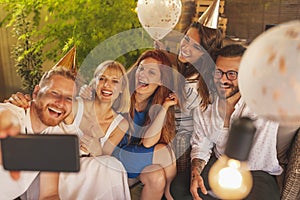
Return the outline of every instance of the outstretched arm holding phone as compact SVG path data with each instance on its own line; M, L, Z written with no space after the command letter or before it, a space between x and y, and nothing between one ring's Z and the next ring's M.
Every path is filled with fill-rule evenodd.
M9 136L14 136L18 134L19 134L20 130L19 122L17 117L9 110L4 108L0 108L0 139L5 138ZM20 173L16 171L11 171L10 173L11 177L15 180L19 179L20 175ZM0 150L0 163L2 166L2 156L1 147Z

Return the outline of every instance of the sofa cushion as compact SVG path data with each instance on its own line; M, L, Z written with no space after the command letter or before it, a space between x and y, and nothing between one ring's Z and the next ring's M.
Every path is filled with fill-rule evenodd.
M283 190L281 199L283 200L287 200L300 199L300 133L299 135L300 130L299 129L297 134L296 134L291 147L288 158L289 159L285 174Z

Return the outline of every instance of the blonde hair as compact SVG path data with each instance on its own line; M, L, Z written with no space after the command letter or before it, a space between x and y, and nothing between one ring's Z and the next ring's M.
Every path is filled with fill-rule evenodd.
M41 87L45 85L54 75L59 75L65 77L65 78L73 80L75 83L76 78L76 74L70 70L65 67L61 66L56 66L58 67L53 68L48 71L44 73L39 83L40 88Z
M122 77L122 85L121 87L122 93L120 93L118 97L113 104L112 107L116 112L123 113L127 113L129 112L130 104L129 82L126 74L126 70L122 64L116 61L109 60L102 62L96 69L93 78L90 83L95 92L96 86L96 79L97 81L99 75L103 74L105 70L109 69L113 70L118 71L121 73Z

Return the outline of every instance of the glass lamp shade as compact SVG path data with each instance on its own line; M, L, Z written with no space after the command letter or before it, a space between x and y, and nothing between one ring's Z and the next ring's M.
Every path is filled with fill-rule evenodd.
M243 199L248 195L251 190L252 186L252 176L249 170L246 162L241 162L237 160L229 158L225 155L221 156L211 168L208 175L209 181L210 186L212 190L219 198L226 199Z
M228 140L226 145L225 154L220 157L214 164L211 168L209 172L208 178L210 186L212 190L219 198L224 199L242 199L248 195L251 190L252 186L252 176L248 168L247 162L248 158L252 145L254 135L256 131L256 127L254 125L253 120L247 117L242 117L232 122L230 129Z

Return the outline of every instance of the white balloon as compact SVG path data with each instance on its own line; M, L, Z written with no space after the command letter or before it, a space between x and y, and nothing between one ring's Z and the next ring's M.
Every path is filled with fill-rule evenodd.
M246 51L242 59L239 71L239 79L238 77L240 91L245 101L250 108L259 115L278 122L282 125L300 125L300 20L297 20L284 23L270 29L259 36L252 42Z
M181 9L182 5L180 0L138 0L137 7L137 11L139 20L143 27L154 40L159 40L165 37L176 25L180 17L181 13Z

